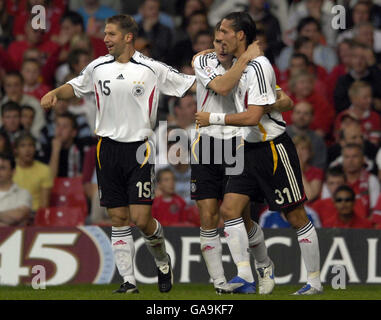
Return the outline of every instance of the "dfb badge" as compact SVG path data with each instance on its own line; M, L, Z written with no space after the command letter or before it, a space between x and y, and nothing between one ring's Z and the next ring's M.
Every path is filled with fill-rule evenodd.
M132 90L132 94L136 97L142 96L144 94L145 90L143 86L139 84L138 84L134 86Z

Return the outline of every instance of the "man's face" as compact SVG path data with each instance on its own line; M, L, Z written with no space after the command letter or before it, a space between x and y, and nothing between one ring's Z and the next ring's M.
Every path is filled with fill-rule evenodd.
M213 40L211 36L209 35L201 35L197 37L197 40L193 46L193 50L196 52L200 52L205 50L210 49L213 47Z
M81 25L74 25L69 19L65 19L62 23L60 32L61 34L66 36L70 39L76 35L76 34L80 34L82 31Z
M28 109L23 109L21 112L21 123L24 129L26 130L30 130L33 124L34 118L35 115L33 111Z
M303 76L299 77L295 84L295 89L294 87L295 94L296 96L304 98L308 97L312 92L313 90L314 82L312 81L310 76Z
M192 123L194 122L195 113L197 109L197 105L195 100L194 99L191 95L187 95L180 100L180 104L176 109L176 115L180 118L185 119Z
M304 59L299 57L295 57L291 59L289 67L290 73L291 75L295 74L300 71L302 70L306 70L307 69L307 65Z
M356 26L357 24L369 21L369 10L367 5L363 4L357 4L353 10L353 21Z
M233 57L232 55L227 53L226 50L226 46L225 48L222 44L223 40L223 33L219 31L216 31L215 34L215 38L213 43L214 45L215 51L217 55L218 60L222 63L229 63L232 61Z
M357 148L346 148L342 150L343 162L343 168L346 173L355 173L360 172L362 168L364 163L364 160L362 152Z
M238 41L237 34L234 30L232 26L232 22L231 20L223 19L221 25L220 30L223 36L223 41L222 43L227 53L234 55L234 54L238 48Z
M2 119L4 129L8 132L13 133L19 130L20 128L20 114L18 111L14 110L9 110L11 111L6 111L3 116Z
M8 160L0 159L0 185L6 184L11 182L12 181L13 173L10 162Z
M158 19L159 15L159 9L160 5L158 1L152 0L146 0L142 8L142 15L144 19Z
M300 103L296 104L293 110L292 117L292 122L297 128L302 129L308 129L313 119L313 117L312 106L304 102Z
M16 153L18 157L21 161L29 163L33 162L35 151L35 145L33 141L29 139L23 139L18 145L16 149Z
M357 144L362 146L364 143L363 135L361 127L357 125L353 125L344 128L344 144Z
M171 172L163 172L161 175L159 184L158 185L162 192L166 195L173 195L175 192L175 181L174 174Z
M344 190L339 192L335 195L334 202L335 200L335 206L338 211L339 215L351 215L353 212L353 210L355 202L351 195L352 194L347 191Z
M82 54L79 56L78 63L74 65L74 70L78 75L91 61L90 56L87 54Z
M356 40L361 43L373 48L374 36L374 30L372 26L370 25L363 25L365 26L361 26L358 31L358 35L356 36Z
M354 71L358 73L363 73L367 68L367 62L366 62L364 50L361 48L354 48L352 51L352 53L351 66Z
M316 24L314 23L310 23L306 25L300 30L300 32L299 36L301 36L306 37L310 39L315 43L319 43L320 35L320 33Z
M28 62L23 65L21 72L25 82L28 85L32 85L37 84L40 73L39 67L36 63L32 62Z
M365 87L358 90L357 94L351 97L352 104L357 108L358 108L364 111L366 110L370 110L372 101L372 91L370 87Z
M313 61L314 43L311 41L307 41L309 42L306 42L299 48L298 53L302 53L303 54L307 57L309 61Z
M331 195L333 195L339 186L341 186L345 184L345 180L344 176L334 176L328 175L326 181L326 185Z
M192 16L190 19L189 25L187 27L187 32L192 40L194 37L199 31L208 30L208 25L206 16L203 14L199 14Z
M114 57L118 57L124 52L126 45L125 37L116 24L110 23L106 24L104 42L108 50L109 54L113 55Z
M55 133L55 137L61 140L64 144L68 143L74 139L76 135L77 131L73 128L71 120L67 118L63 117L58 117L56 121Z
M5 92L9 99L12 101L18 102L21 98L23 94L23 86L22 82L20 78L16 76L11 75L5 77L4 86Z

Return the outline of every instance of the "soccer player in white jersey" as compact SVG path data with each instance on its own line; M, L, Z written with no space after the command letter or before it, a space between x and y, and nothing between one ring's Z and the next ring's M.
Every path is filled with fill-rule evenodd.
M276 81L274 72L270 63L267 58L261 56L251 61L241 78L235 93L235 101L238 113L234 114L214 113L203 112L196 114L196 121L200 126L215 125L224 125L243 126L244 150L245 163L243 174L229 177L223 201L220 210L225 222L225 232L229 235L226 239L231 253L238 270L238 276L230 281L245 284L251 280L247 264L249 257L247 252L248 244L245 227L242 218L242 213L246 205L255 194L262 193L265 197L271 210L284 212L289 222L296 230L302 257L307 270L307 284L293 294L302 295L308 295L322 293L323 289L320 279L320 259L318 239L315 229L307 217L303 204L307 200L304 192L298 158L294 145L285 131L286 126L281 114L275 110L264 115L264 106L270 105L276 101ZM235 12L227 15L222 21L220 30L223 34L223 44L228 52L239 58L255 37L255 24L248 14Z
M158 274L158 284L160 292L168 292L172 287L173 279L170 258L166 251L163 230L160 223L150 215L153 195L153 165L150 159L154 154L147 140L155 123L157 110L159 93L181 97L195 83L195 77L182 74L169 66L146 57L134 49L134 42L139 28L134 19L127 15L117 15L106 20L104 41L110 54L94 60L82 71L80 75L62 86L46 94L41 101L41 105L45 108L53 107L58 99L68 99L75 96L80 97L87 94L94 94L97 102L96 125L96 133L99 138L97 146L97 172L101 205L106 207L112 221L112 233L111 242L117 267L124 281L116 293L138 293L134 272L134 243L131 231L130 223L135 224L141 232L146 244L156 263ZM141 149L145 149L142 161L138 161L138 154Z
M222 245L217 229L220 216L218 201L223 199L224 192L228 176L225 171L227 167L232 166L232 162L226 159L234 155L237 144L242 134L239 127L217 126L199 128L196 138L191 148L193 158L191 166L192 170L191 185L192 199L196 200L199 209L201 226L200 231L200 244L203 257L217 293L227 293L232 291L236 293L255 293L256 289L254 280L248 285L235 287L226 283L222 262ZM194 66L197 82L197 95L198 111L230 113L236 112L231 91L238 82L248 63L261 52L257 43L250 45L247 51L233 64L233 56L225 52L222 46L222 37L218 23L215 29L214 52L196 56L194 60ZM250 205L245 208L243 217L248 234L250 251L254 257L259 281L259 294L270 294L274 288L273 263L268 256L261 227L250 218ZM207 162L202 160L202 149L210 152ZM229 156L224 146L228 145L233 154Z

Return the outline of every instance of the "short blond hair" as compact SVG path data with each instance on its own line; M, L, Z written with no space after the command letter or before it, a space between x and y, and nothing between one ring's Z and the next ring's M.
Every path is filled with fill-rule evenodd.
M358 94L360 90L364 88L368 88L372 89L371 85L364 81L358 80L353 82L348 91L348 94L350 98L352 98Z

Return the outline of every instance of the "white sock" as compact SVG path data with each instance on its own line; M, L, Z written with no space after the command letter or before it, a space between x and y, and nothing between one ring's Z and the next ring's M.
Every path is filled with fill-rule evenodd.
M320 260L319 245L317 236L316 231L312 223L310 221L308 224L301 228L297 230L297 236L303 260L306 267L307 273L307 282L313 287L319 289L321 288L320 273Z
M224 275L222 260L222 245L220 237L218 234L217 229L208 230L204 230L200 227L200 242L201 252L207 267L208 272L213 281L215 285L217 284L226 283L226 279Z
M127 226L123 227L112 227L112 231L111 242L112 248L114 255L115 262L120 275L123 277L124 282L128 282L136 286L136 282L134 274L134 258L135 252L134 241L132 235L131 227Z
M228 245L233 259L237 267L238 272L238 276L245 280L249 282L253 282L254 280L250 264L250 254L248 249L249 245L248 238L244 223L242 218L230 219L232 220L225 221L224 226L225 226L224 230L226 239Z
M164 235L163 229L161 225L158 220L154 219L155 220L157 225L154 233L153 234L148 236L142 233L143 237L144 237L145 243L149 251L152 255L154 258L157 267L164 266L162 265L167 265L169 261L168 256L166 251Z
M266 267L270 265L271 261L268 255L267 248L265 244L263 231L261 227L255 222L253 220L253 225L252 229L248 232L249 245L250 251L253 256L255 260L255 264L256 268L261 268Z

